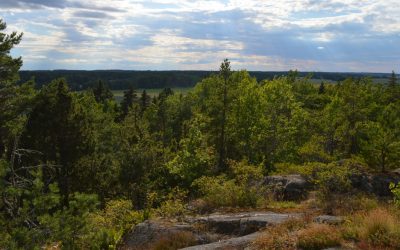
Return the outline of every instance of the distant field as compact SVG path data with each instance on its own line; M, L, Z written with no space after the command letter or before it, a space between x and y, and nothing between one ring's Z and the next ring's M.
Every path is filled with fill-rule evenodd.
M152 97L156 96L164 89L162 88L156 88L154 89L145 89L148 95ZM112 90L112 94L113 93L115 98L117 101L121 101L123 99L123 95L125 90ZM185 88L171 88L175 94L179 94L180 93L185 94L189 92L189 91L193 89L192 87L189 87ZM138 97L140 97L141 94L144 89L136 89Z

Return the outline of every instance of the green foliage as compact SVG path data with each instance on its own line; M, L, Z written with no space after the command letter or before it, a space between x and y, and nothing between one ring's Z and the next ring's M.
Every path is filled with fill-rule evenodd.
M249 165L245 162L239 163L231 163L232 174L233 180L224 175L220 175L215 177L206 177L204 176L198 179L193 182L193 187L195 187L203 197L209 207L215 208L222 207L255 207L263 201L264 190L261 188L254 185L259 181L262 176L262 168Z
M339 214L345 211L349 213L358 209L360 209L359 203L366 202L359 199L356 195L350 178L355 175L359 174L366 167L362 167L362 163L360 163L355 160L344 160L346 161L335 162L327 164L322 164L312 170L312 177L318 191L318 198L321 206L327 214ZM368 203L364 204L367 206Z
M92 90L93 93L97 102L100 103L104 103L113 99L113 95L111 91L108 87L108 86L103 83L103 81L99 80Z
M155 213L160 216L166 218L178 218L178 219L182 217L187 213L187 209L185 203L187 199L187 191L177 188L175 188L171 190L171 191L166 197L166 199L161 203L160 207L155 210Z
M384 172L388 169L395 168L400 162L400 110L398 106L390 103L383 111L376 122L372 121L365 124L365 128L367 137L362 142L362 152L364 157L372 168L377 168Z
M352 188L351 182L349 178L355 171L351 168L347 162L343 164L332 163L325 165L321 165L321 167L314 169L315 173L315 177L314 182L319 187L318 189L323 196L328 196L332 194L341 194L350 192Z
M394 196L394 201L397 206L400 207L400 186L399 184L391 183L389 187Z
M207 146L204 136L200 131L201 125L199 120L195 120L188 132L187 137L181 140L180 145L180 149L172 160L166 164L167 169L174 175L179 179L178 184L186 188L189 188L194 180L206 175L210 175L213 171L212 166L215 161L214 159L213 150Z
M93 248L106 249L117 249L117 245L121 242L122 236L136 224L142 222L143 218L141 213L137 211L133 210L133 207L131 201L125 200L119 199L121 200L112 200L108 202L103 210L96 211L89 214L89 219L88 223L93 229L93 235L91 235L91 242L89 242L89 246ZM97 243L97 247L93 245Z
M1 64L0 71L0 87L4 87L9 84L14 84L19 78L18 72L22 64L22 57L16 58L12 58L10 54L11 49L15 46L19 44L22 38L22 33L18 34L17 32L12 32L11 34L7 34L3 33L7 26L3 19L0 19L0 66Z

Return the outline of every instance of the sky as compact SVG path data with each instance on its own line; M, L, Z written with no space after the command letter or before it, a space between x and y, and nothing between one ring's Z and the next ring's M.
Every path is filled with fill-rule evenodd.
M0 0L0 17L8 24L7 32L15 31L24 32L23 40L12 52L13 56L22 56L25 70L62 69L82 69L86 70L103 69L148 70L217 70L222 59L229 58L234 69L241 69L267 71L297 69L301 71L360 72L400 72L400 0L213 0L205 1L181 0Z

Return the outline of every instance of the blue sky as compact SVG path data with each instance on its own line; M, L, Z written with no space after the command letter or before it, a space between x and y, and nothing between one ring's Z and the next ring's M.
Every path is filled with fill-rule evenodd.
M8 31L24 31L23 41L13 52L14 56L22 55L24 62L23 69L78 69L181 70L216 70L223 58L230 58L234 69L262 70L264 71L297 69L301 71L389 72L400 71L400 7L399 0L217 0L204 1L184 0L88 0L84 1L70 0L0 0L0 17L8 23Z

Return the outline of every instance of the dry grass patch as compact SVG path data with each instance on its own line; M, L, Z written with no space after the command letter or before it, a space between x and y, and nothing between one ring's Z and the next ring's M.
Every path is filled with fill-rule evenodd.
M256 249L275 250L292 250L296 249L296 231L300 230L306 226L306 222L302 219L292 219L283 223L269 228L258 238L256 240L253 245Z
M336 227L330 225L324 224L312 224L306 228L299 231L297 236L298 238L297 242L297 246L302 249L317 250L341 245L342 238L340 233Z
M358 218L353 227L361 243L359 244L362 246L368 245L369 247L385 249L400 249L400 221L398 217L390 212L388 209L378 208Z
M196 239L193 233L189 232L179 232L172 234L167 237L164 237L160 239L156 242L150 246L149 245L148 249L157 250L174 250L194 245L196 244Z

